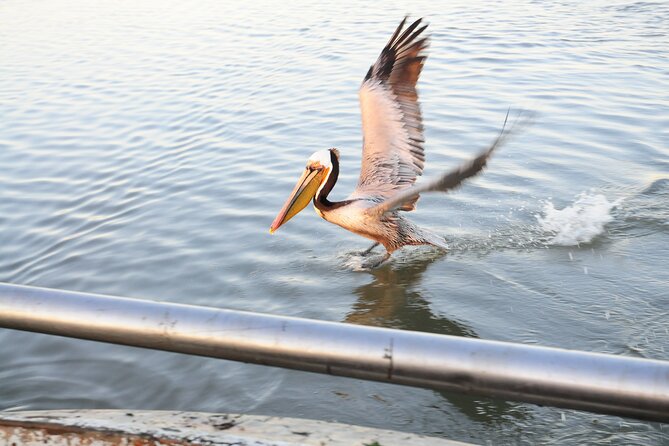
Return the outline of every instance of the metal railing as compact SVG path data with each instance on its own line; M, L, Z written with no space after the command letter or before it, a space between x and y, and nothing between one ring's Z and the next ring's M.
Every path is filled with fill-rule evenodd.
M0 283L0 327L260 364L334 375L350 377L570 408L657 421L669 422L669 362L466 338L260 314L212 308L88 294Z

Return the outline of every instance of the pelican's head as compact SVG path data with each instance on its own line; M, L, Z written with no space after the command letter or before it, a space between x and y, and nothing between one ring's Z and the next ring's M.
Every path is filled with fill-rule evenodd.
M338 157L338 153L336 149L320 150L312 154L307 163L304 171L288 199L270 227L270 233L274 233L278 228L307 206L308 203L318 194L328 178L333 168L333 157Z

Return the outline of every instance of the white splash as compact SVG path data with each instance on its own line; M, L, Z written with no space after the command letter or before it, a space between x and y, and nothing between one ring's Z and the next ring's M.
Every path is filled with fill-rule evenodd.
M370 269L365 267L365 263L366 257L355 253L357 254L351 254L341 255L340 257L342 260L342 265L345 269L357 272L366 271Z
M550 241L552 245L571 246L589 242L604 231L604 226L612 220L611 210L619 204L619 200L610 202L602 194L594 194L580 193L573 204L560 210L555 208L552 202L546 202L543 211L543 216L535 215L542 229L555 234Z

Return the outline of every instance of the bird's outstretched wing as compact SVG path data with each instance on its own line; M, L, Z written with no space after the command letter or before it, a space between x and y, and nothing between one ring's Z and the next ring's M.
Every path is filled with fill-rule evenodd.
M528 124L532 116L531 114L525 113L516 118L511 126L507 127L508 114L508 111L501 132L490 146L476 157L454 169L429 182L407 188L397 192L377 205L367 210L370 215L382 215L405 207L407 203L415 203L421 193L435 191L446 192L460 186L463 181L479 173L486 165L488 160L494 151L501 146L515 133L522 127Z
M370 198L379 200L387 198L401 190L411 186L422 173L424 164L424 143L422 119L415 86L426 58L424 51L428 45L428 37L420 37L427 25L421 26L421 18L404 29L406 17L400 24L374 64L370 68L360 88L359 95L362 115L363 137L363 151L360 178L351 198ZM400 209L409 211L415 209L416 199L405 201Z

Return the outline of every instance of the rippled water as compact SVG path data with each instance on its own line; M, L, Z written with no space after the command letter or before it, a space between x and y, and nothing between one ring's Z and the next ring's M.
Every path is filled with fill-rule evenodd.
M0 3L0 281L247 310L669 360L669 82L669 7L666 2L415 2L378 7L367 3L274 3L58 1ZM0 330L0 409L126 408L222 411L306 417L390 428L488 444L669 444L668 426L581 412L485 399L4 330ZM355 253L369 242L325 222L308 209L270 237L267 230L311 152L334 146L342 152L342 174L332 196L343 199L357 182L361 139L356 91L368 67L406 11L431 21L431 53L419 85L426 126L427 178L453 166L492 141L509 106L536 111L533 125L499 152L485 173L449 196L423 196L414 220L448 237L452 250L446 255L424 247L404 249L378 271L357 271Z

